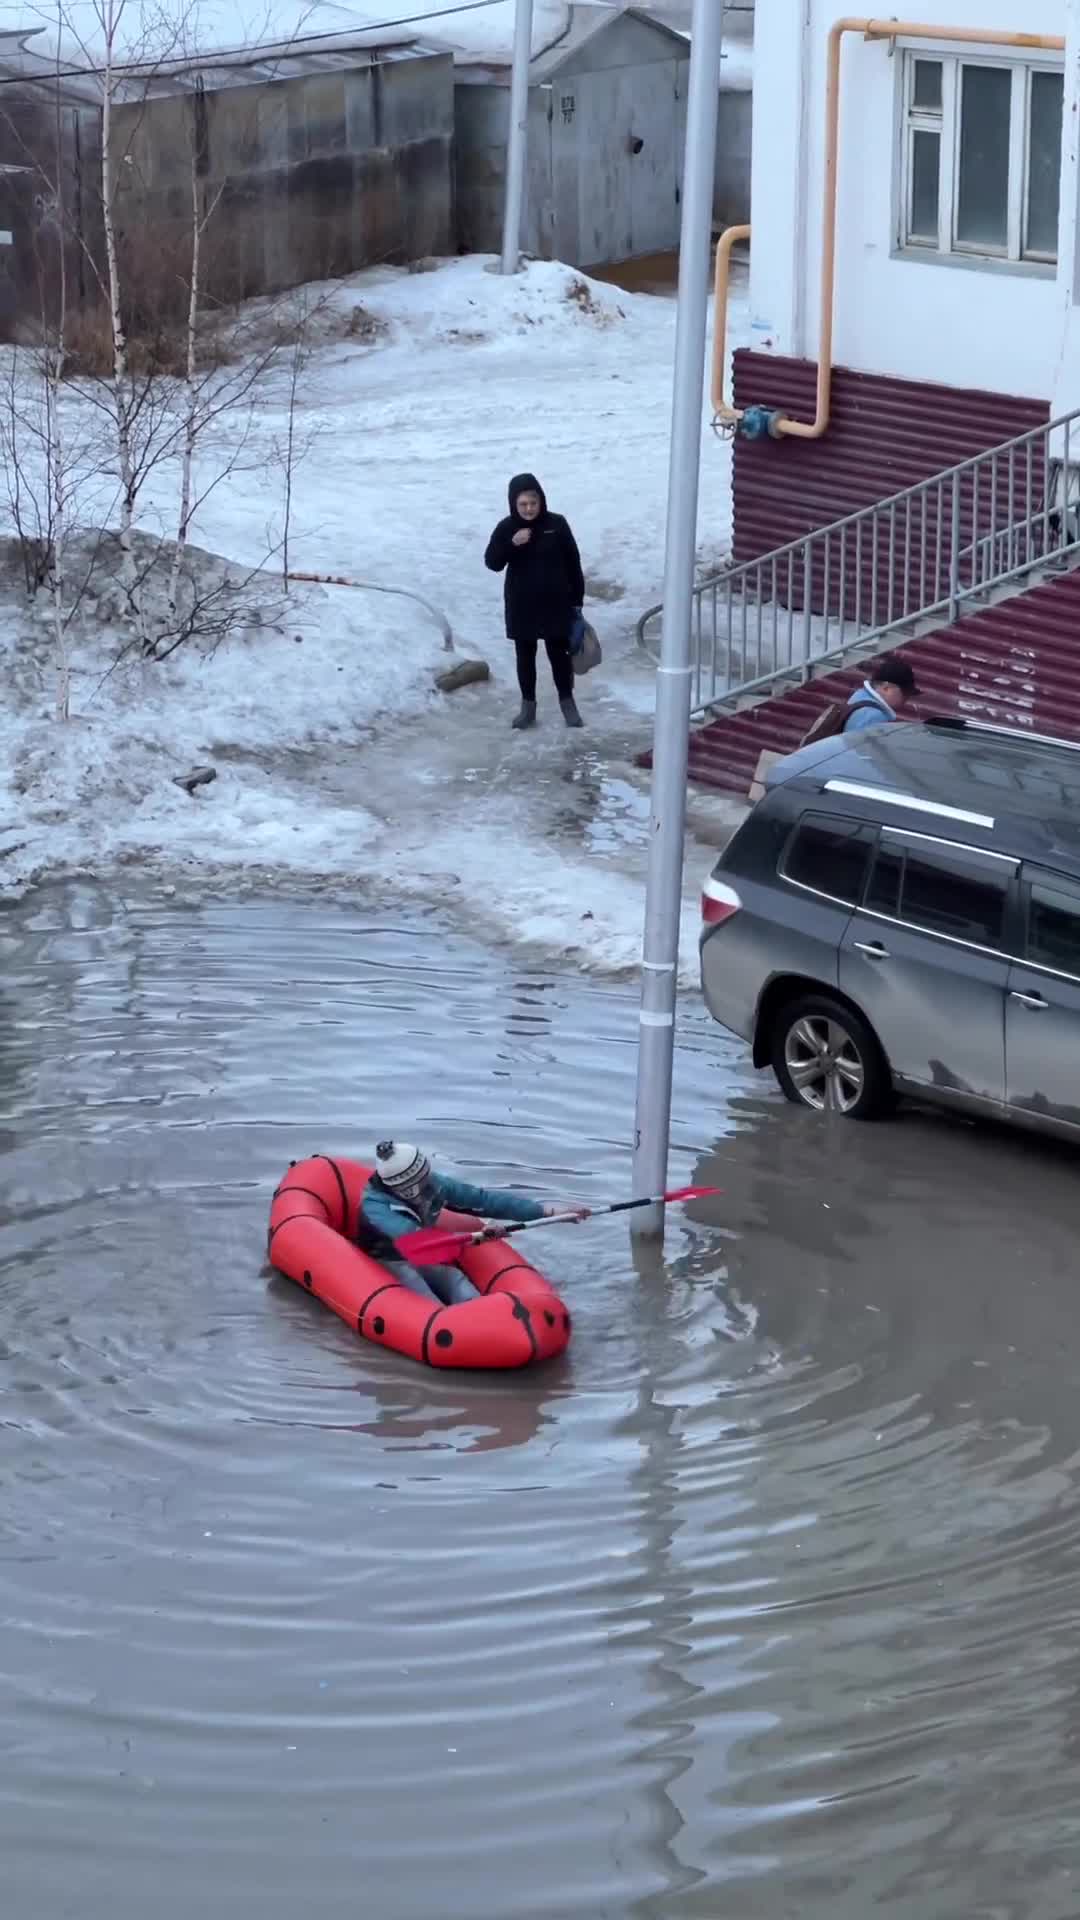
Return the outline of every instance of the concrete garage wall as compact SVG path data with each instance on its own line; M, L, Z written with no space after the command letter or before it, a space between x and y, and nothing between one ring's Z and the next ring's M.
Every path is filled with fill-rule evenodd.
M523 244L527 251L584 267L667 249L678 243L679 189L685 121L685 44L674 34L632 14L603 15L581 24L584 38L561 41L533 59L529 100L529 156ZM509 107L509 68L503 62L458 75L456 180L459 242L466 250L495 251L500 243Z
M367 64L275 82L169 95L119 109L116 116L117 149L131 155L129 228L153 226L163 262L177 248L182 255L190 227L190 167L193 141L204 204L217 203L207 247L208 292L219 298L235 299L337 275L380 261L404 261L453 250L452 156L454 127L452 56L439 54Z
M751 167L753 96L751 92L724 91L720 98L714 213L717 223L722 226L748 223L751 215Z
M689 65L685 42L647 18L625 14L584 24L585 40L561 42L533 60L529 100L528 169L522 241L525 251L586 268L672 250L678 246ZM502 62L459 70L456 94L456 201L459 245L466 251L495 251L500 246L509 117L509 70ZM726 90L721 94L717 150L715 208L722 225L749 219L752 101L749 91Z
M455 163L455 196L458 244L462 252L491 252L500 250L505 193L505 165L509 126L509 91L500 84L470 85L457 88ZM541 258L552 258L554 217L551 171L551 134L546 93L537 87L530 90L527 144L527 175L522 227L522 250Z
M14 339L24 330L57 323L63 287L69 306L82 302L96 287L86 250L100 256L100 112L95 105L63 98L59 102L13 84L7 91L0 116L0 340Z

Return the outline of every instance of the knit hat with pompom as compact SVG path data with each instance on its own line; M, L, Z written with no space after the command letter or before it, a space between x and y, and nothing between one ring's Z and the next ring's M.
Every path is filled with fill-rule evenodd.
M431 1177L431 1162L415 1145L383 1140L376 1147L376 1169L379 1179L385 1187L407 1199L418 1195Z

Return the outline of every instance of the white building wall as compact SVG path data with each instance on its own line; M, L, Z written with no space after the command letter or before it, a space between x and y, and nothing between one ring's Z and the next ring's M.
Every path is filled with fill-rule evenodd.
M960 265L896 252L896 170L899 156L898 61L888 43L845 37L842 63L834 363L862 371L1046 399L1057 413L1080 405L1080 310L1077 305L1078 129L1080 102L1080 0L922 0L912 11L922 23L1066 36L1059 270L1047 278L1004 263ZM817 359L819 328L827 36L843 9L838 0L758 0L755 35L751 289L755 348Z

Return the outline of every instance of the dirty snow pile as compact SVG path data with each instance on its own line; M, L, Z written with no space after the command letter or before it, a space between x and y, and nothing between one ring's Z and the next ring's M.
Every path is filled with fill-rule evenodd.
M558 264L535 262L517 276L503 277L474 255L423 271L372 269L354 276L331 300L360 314L360 329L341 326L305 374L297 433L311 448L297 479L291 544L299 567L412 587L443 605L464 645L499 641L500 586L483 572L483 550L495 520L505 513L509 475L526 468L539 472L552 505L572 520L594 594L619 596L631 622L659 595L666 503L675 302L623 292ZM288 399L288 367L284 364L264 386L260 423L236 484L217 487L199 524L202 545L255 564L265 555L268 489L250 483L262 436L268 472L283 435ZM727 551L730 534L730 452L709 430L704 401L700 562L713 565ZM224 422L217 445L208 445L203 485L217 473L230 431ZM162 531L169 527L170 492L160 500Z
M183 865L246 867L303 874L321 867L325 824L302 802L291 803L260 770L265 759L316 740L331 752L339 742L355 747L365 717L416 712L431 698L431 673L445 661L439 632L406 616L385 615L387 645L370 658L359 722L349 679L365 655L370 626L360 606L344 599L328 618L329 595L317 587L283 592L281 582L268 576L248 584L245 607L227 641L189 642L165 661L141 662L131 650L131 635L117 616L77 622L72 637L72 718L64 725L55 718L53 642L47 604L6 616L0 629L0 663L6 694L0 729L0 885L10 889L58 871L106 866L142 856ZM193 798L177 781L207 762L216 768L214 800ZM355 849L366 843L375 822L359 804L343 824Z
M638 615L660 596L675 303L627 293L540 262L508 281L469 258L419 271L372 269L329 291L316 347L299 385L291 565L368 583L368 588L284 586L266 559L281 515L272 457L289 415L289 367L264 375L243 469L221 480L231 426L223 419L199 452L197 543L242 577L260 564L235 632L222 644L189 644L164 662L142 662L108 594L72 632L72 721L55 721L52 644L44 595L27 605L9 554L0 573L0 890L12 892L45 875L133 860L167 876L179 872L261 884L278 874L433 902L491 933L606 968L630 968L639 954L648 788L632 760L647 740L653 675L633 636ZM605 665L581 686L585 733L564 730L541 658L541 728L524 738L508 730L517 697L498 581L483 568L484 543L505 508L507 476L526 467L539 471L554 506L569 515L583 552ZM711 435L703 414L701 564L719 561L729 539L729 450ZM143 500L147 536L175 525L177 472L160 468ZM492 682L448 696L434 691L436 672L464 656L488 660ZM446 612L457 640L453 657L423 608L369 587L412 589ZM175 779L203 763L217 769L213 783L190 795ZM700 861L687 875L687 964L689 968Z

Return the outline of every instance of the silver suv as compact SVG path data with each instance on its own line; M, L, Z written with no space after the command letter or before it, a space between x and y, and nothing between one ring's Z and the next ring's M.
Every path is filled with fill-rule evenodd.
M700 946L703 992L712 1016L752 1044L755 1065L772 1067L787 1098L816 1110L869 1119L887 1108L896 1092L1074 1137L1080 1132L1080 745L959 719L882 727L826 741L774 783L737 832L704 887Z

